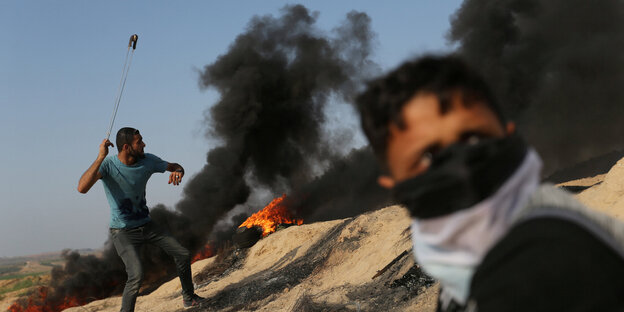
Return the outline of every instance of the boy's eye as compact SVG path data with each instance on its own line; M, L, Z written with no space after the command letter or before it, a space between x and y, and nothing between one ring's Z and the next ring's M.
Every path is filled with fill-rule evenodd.
M480 133L476 132L468 132L461 135L460 141L469 145L474 145L479 143L482 139L486 137L486 136Z
M422 153L422 154L419 159L418 163L419 167L424 169L428 168L431 164L433 160L434 157L440 152L441 148L442 147L438 144L434 144L430 146Z
M433 158L433 153L429 152L431 151L427 151L423 153L421 157L420 156L419 164L421 168L427 168L431 165Z
M476 135L472 135L465 141L470 145L474 145L480 142L481 138L480 136Z

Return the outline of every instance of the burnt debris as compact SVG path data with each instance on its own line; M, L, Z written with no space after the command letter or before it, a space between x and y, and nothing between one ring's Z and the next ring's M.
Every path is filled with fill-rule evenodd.
M352 239L338 239L343 231L351 225L354 219L350 218L334 226L303 255L295 259L297 248L286 254L271 267L228 286L209 298L206 306L191 311L223 311L256 310L283 293L292 289L328 265L326 262L335 251L356 250L360 245L359 236ZM350 301L338 304L325 302L323 298L303 293L299 295L297 300L290 311L374 311L384 308L402 305L415 298L425 289L433 285L433 280L422 272L414 262L413 257L401 256L395 258L383 273L370 282L350 289L347 295ZM232 267L240 267L245 260L246 250L232 250L229 256L222 258ZM214 281L229 275L230 270L217 274L211 274L202 281L196 280L200 285L204 285L209 281ZM213 265L206 267L206 271L212 272L221 265L216 261Z

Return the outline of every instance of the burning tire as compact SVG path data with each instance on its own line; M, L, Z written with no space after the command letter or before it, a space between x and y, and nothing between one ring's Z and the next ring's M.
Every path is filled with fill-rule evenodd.
M234 244L238 248L242 249L244 248L248 248L254 245L262 236L262 229L256 226L249 228L243 226L243 227L238 228L232 239Z

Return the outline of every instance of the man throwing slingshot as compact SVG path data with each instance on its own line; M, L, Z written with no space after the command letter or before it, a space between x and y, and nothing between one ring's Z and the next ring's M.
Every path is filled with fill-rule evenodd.
M154 155L144 153L145 144L139 131L133 128L126 127L119 130L116 137L118 154L108 156L108 146L115 146L107 139L103 140L99 147L99 153L97 158L94 162L80 178L78 188L79 193L87 193L98 179L102 180L107 198L111 208L110 231L112 240L118 254L124 262L128 278L123 293L121 311L133 311L143 276L143 270L139 256L140 247L146 243L157 245L174 258L178 274L181 282L184 307L199 306L204 299L195 294L191 274L189 251L181 245L165 230L151 221L146 203L145 192L147 181L153 173L170 171L169 184L179 185L184 175L184 170L182 166L176 163L169 163Z

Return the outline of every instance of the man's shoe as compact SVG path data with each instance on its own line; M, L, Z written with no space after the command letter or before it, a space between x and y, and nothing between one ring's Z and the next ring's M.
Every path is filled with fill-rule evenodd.
M195 294L193 294L191 298L188 300L183 300L184 308L198 307L202 306L201 305L205 300L205 298L203 298Z

